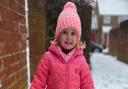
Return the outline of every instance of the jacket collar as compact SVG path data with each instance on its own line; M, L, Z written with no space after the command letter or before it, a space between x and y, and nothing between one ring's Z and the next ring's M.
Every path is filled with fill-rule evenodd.
M61 55L58 48L60 48L58 46L60 45L56 44L51 44L48 50L49 51L60 57ZM77 47L74 53L75 58L76 56L83 55L83 50L78 48Z

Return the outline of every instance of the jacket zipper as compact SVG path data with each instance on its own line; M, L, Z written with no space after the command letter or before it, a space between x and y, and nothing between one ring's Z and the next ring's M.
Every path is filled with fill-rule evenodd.
M66 83L65 81L66 85L66 89L68 89L68 82L69 84L68 79L69 75L68 74L68 64L66 62L66 67L65 71Z

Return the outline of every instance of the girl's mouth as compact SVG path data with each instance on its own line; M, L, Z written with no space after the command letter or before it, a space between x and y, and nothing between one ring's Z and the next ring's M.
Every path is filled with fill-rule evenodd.
M73 43L71 42L67 42L66 40L65 44L70 45Z

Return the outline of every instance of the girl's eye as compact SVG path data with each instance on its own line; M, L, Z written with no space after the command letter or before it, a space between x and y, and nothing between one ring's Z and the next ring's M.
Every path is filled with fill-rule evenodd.
M71 32L71 35L74 36L76 35L76 32Z
M63 34L68 34L67 31L63 31Z

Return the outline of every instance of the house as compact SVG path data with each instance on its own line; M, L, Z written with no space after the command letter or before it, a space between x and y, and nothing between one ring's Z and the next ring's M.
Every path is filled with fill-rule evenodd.
M93 16L97 15L96 16L96 18L95 18L96 20L94 20L92 17L92 22L93 24L93 20L96 21L97 21L97 27L99 27L95 29L95 30L97 29L97 38L96 38L98 43L101 43L106 45L107 47L109 43L109 32L111 29L118 28L120 23L121 22L128 19L128 0L97 0L96 5L95 12L94 10ZM92 27L93 31L94 31L94 27L93 29Z

